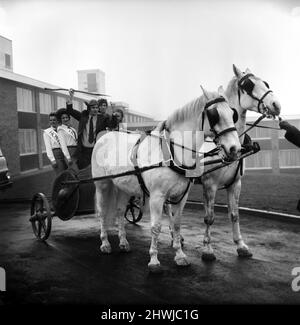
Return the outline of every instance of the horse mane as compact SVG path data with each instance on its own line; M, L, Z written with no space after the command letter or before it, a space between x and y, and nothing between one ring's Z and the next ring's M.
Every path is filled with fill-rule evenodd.
M186 104L181 108L177 109L174 113L169 116L166 122L166 123L167 128L171 128L170 127L178 122L182 122L182 121L197 117L198 117L201 112L202 112L204 108L205 102L204 96L203 95L199 97Z
M231 94L232 95L237 92L238 88L238 80L235 76L230 80L225 92L228 96L229 98Z

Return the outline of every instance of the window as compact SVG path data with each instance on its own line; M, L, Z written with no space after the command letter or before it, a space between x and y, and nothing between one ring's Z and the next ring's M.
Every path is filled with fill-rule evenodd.
M26 155L33 154L37 154L37 143L36 130L34 129L19 129L19 149L20 155Z
M87 79L88 91L91 92L97 92L97 81L96 74L94 73L87 73Z
M11 69L11 56L9 54L5 54L5 68Z
M76 100L73 100L73 108L79 111L82 111L82 103Z
M46 147L44 142L43 133L44 135L44 130L41 130L41 149L42 153L45 153L46 151Z
M52 110L51 95L43 93L39 93L40 111L41 114L49 114Z
M35 108L33 104L33 95L32 91L28 89L22 88L17 87L17 105L18 111L33 112L35 112Z
M66 101L67 99L65 97L59 96L57 98L57 109L64 108L66 108Z

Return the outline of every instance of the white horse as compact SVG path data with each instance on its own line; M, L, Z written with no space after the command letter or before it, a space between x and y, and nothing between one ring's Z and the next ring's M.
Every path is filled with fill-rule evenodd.
M134 170L134 166L143 167L156 164L156 168L143 172L142 179L149 193L149 197L145 197L145 207L150 208L151 224L151 239L149 270L153 272L161 272L161 267L158 258L158 240L161 229L162 219L162 211L164 203L167 199L181 201L173 207L171 226L174 234L173 247L175 251L175 261L177 265L182 266L189 265L189 261L182 250L180 239L180 224L182 211L188 195L190 181L187 177L172 170L164 160L161 144L161 137L146 136L137 147L135 145L141 134L130 134L118 132L109 132L101 137L97 142L93 151L91 164L93 178L107 175L111 175ZM204 94L175 112L168 118L165 124L165 131L173 143L179 143L188 148L199 151L201 143L196 140L197 132L191 132L192 136L182 143L184 132L201 130L203 116L203 110L208 115L211 109L218 112L219 118L212 130L219 135L218 141L227 156L234 159L240 151L241 147L233 121L233 112L223 97L221 89L217 92L207 92L203 89ZM117 178L95 181L96 193L95 211L100 220L101 253L111 253L111 246L108 239L108 231L109 220L117 216L119 209L118 224L119 246L122 251L129 251L130 247L126 237L123 213L130 196L143 197L143 193L136 174ZM192 155L188 155L183 162L185 166L193 166L196 158ZM174 146L175 156L183 149ZM209 128L205 128L204 133L211 134ZM158 163L163 164L160 168ZM131 157L136 159L127 159Z
M232 223L233 240L237 247L237 252L240 257L250 257L253 255L243 240L240 230L239 221L239 211L238 206L241 187L241 173L237 171L238 165L238 161L232 164L202 176L201 181L203 185L203 190L205 213L204 221L206 225L206 228L203 242L204 246L202 257L205 260L214 260L215 256L211 243L211 227L214 221L214 206L216 193L219 188L228 185L227 189L228 215ZM238 113L238 120L235 125L240 136L245 131L246 125L246 116L247 110L253 111L264 114L275 116L280 114L281 107L279 102L276 98L272 91L270 91L267 83L254 75L247 69L244 73L233 65L233 70L235 75L228 85L225 94L231 107L234 107ZM244 140L244 135L240 137L241 144Z

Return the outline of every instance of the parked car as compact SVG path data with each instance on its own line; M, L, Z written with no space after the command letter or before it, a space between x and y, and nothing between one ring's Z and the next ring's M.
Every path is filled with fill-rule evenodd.
M2 190L12 185L12 183L10 180L10 174L8 169L6 160L2 153L1 148L0 149L0 190Z

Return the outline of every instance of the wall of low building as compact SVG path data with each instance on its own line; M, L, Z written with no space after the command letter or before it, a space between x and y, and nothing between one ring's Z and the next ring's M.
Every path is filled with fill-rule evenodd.
M1 149L7 161L8 167L12 174L19 174L20 172L19 150L18 139L18 114L16 109L17 105L16 88L15 83L6 79L0 78L0 143Z

